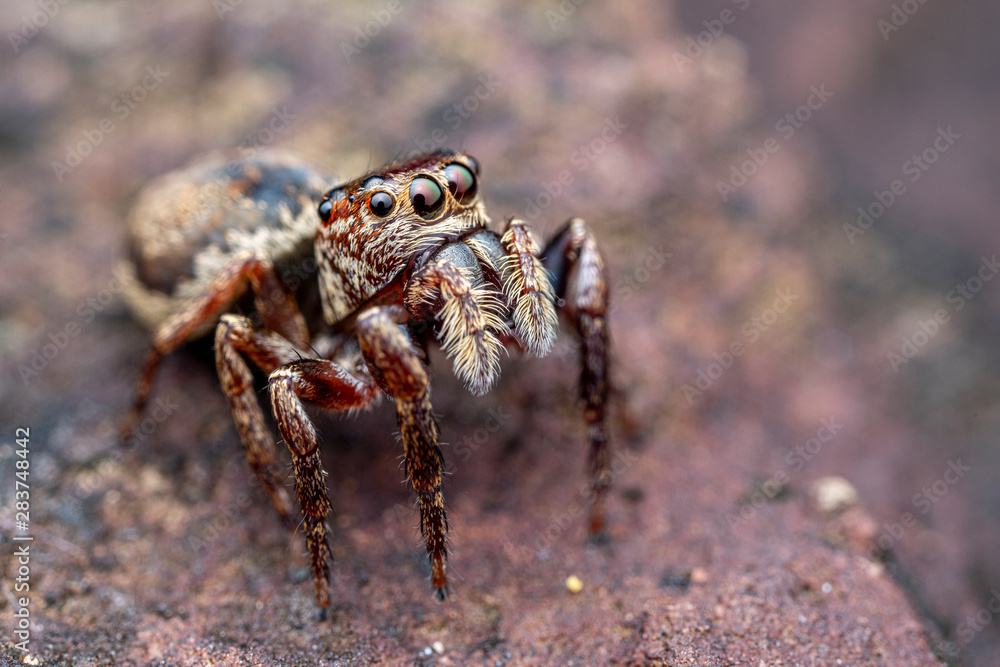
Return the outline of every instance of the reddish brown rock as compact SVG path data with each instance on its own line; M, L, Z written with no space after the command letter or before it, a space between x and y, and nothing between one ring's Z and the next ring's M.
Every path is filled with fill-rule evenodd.
M544 6L490 17L406 6L353 54L354 27L373 20L368 7L264 10L237 2L219 17L209 3L190 1L148 12L126 2L64 8L15 60L2 80L2 258L0 350L8 373L0 391L0 422L32 428L32 656L52 665L354 665L939 664L941 634L913 605L870 548L880 525L866 507L866 494L897 467L909 430L880 407L886 390L858 372L875 363L876 349L845 346L828 323L835 301L827 280L856 259L831 241L841 229L804 225L821 207L820 168L805 151L789 144L734 198L721 201L716 182L767 129L752 131L757 99L735 40L685 65L673 59L688 43L660 2L622 9L588 2L551 24ZM251 480L204 344L168 360L155 390L163 419L148 422L148 434L120 451L114 432L129 403L148 335L127 317L111 273L123 237L122 214L140 184L208 148L277 143L346 175L443 137L478 157L491 216L523 215L544 236L570 215L586 216L610 255L617 397L613 435L618 459L605 544L587 544L584 514L584 433L571 390L577 374L568 332L549 359L506 362L499 387L481 399L466 394L436 357L434 398L453 471L446 488L452 524L452 594L444 604L433 599L410 495L402 481L392 412L386 404L356 418L323 421L334 518L333 605L327 620L319 620L300 539L286 532ZM860 502L832 515L816 510L808 492L813 479L843 475L859 490ZM114 126L71 172L52 169L92 135L106 117ZM170 74L135 101L148 64ZM287 127L264 133L280 110L295 116ZM33 356L65 333L50 360ZM126 117L115 116L116 100L137 103ZM875 461L841 469L838 464L871 453ZM815 435L816 452L787 457ZM14 601L0 597L0 617L11 619ZM7 642L0 650L8 661L25 657ZM822 436L819 430L831 417L846 424ZM5 468L3 507L9 507L10 465ZM16 570L3 560L5 583ZM562 171L573 177L556 192Z

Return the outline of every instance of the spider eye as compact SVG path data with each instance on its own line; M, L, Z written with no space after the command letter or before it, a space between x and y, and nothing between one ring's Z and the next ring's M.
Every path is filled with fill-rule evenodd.
M333 202L328 199L324 199L319 205L318 209L318 213L322 221L328 220L329 216L332 211L333 207Z
M326 222L328 221L336 202L345 197L345 192L341 189L334 189L325 195L318 207L318 211L321 221Z
M394 206L394 198L389 193L382 191L377 191L371 195L369 202L369 208L372 213L379 217L385 217L390 213Z
M444 175L447 180L449 190L456 200L461 203L465 203L473 199L477 192L477 182L475 177L471 171L463 165L456 163L447 166L444 170Z
M471 167L473 172L477 175L480 175L481 171L480 170L480 165L477 159L476 159L470 155L466 155L465 157Z
M437 182L428 177L420 176L411 181L409 192L410 200L416 213L422 217L428 218L436 213L444 202L443 192Z

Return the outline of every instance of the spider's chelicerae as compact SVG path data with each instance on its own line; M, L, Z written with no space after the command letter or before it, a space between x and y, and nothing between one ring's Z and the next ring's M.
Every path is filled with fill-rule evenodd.
M250 465L282 517L290 521L293 511L284 485L274 476L275 441L266 424L249 363L269 374L270 407L291 457L319 606L329 605L328 495L316 431L304 405L340 411L362 408L384 392L395 402L407 477L417 495L422 534L431 563L433 587L442 600L446 594L447 522L442 491L444 463L430 397L427 345L433 337L448 355L458 376L475 395L485 393L498 378L501 350L505 345L541 357L553 347L561 311L581 338L581 395L590 444L589 464L592 477L591 533L602 531L602 500L611 478L605 419L608 392L607 291L603 259L592 234L581 219L570 219L541 250L522 220L511 218L500 233L492 231L479 194L479 164L469 155L443 150L389 165L326 192L328 181L294 156L266 151L242 162L213 157L153 183L143 191L130 217L127 298L138 316L156 331L139 387L130 425L140 416L161 358L214 327L217 370Z

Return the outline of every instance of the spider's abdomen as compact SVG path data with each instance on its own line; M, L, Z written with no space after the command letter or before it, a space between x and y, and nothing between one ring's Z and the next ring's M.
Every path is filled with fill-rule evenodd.
M125 296L133 310L146 325L154 327L175 312L184 301L203 290L213 277L235 256L249 251L278 265L280 274L291 271L296 275L316 272L312 264L313 246L319 222L315 204L332 181L299 158L278 151L262 151L248 161L216 154L154 181L141 192L129 216L127 242L128 260L121 267L125 280Z

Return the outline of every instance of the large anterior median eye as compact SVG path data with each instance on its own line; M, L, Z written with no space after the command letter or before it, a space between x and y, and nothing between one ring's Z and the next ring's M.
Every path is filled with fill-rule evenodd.
M394 206L394 198L389 193L382 191L377 191L371 195L369 203L369 208L373 214L379 217L385 217L391 212Z
M413 179L410 184L409 193L410 200L416 213L422 217L428 218L434 215L441 207L444 201L443 193L438 183L428 177L419 176Z

